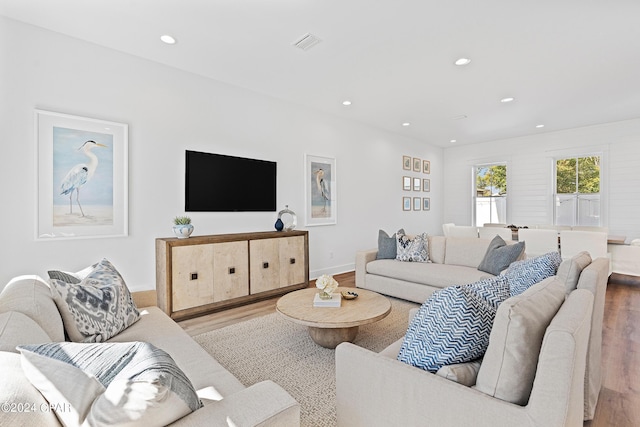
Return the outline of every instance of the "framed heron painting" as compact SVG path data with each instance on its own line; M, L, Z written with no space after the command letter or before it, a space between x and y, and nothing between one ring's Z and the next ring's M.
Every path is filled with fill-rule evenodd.
M313 155L305 154L305 174L304 178L305 194L305 221L307 226L333 225L337 223L337 193L336 162L335 158L317 156Z
M37 170L37 211L36 240L108 237L128 235L128 125L119 123L40 110L36 110Z

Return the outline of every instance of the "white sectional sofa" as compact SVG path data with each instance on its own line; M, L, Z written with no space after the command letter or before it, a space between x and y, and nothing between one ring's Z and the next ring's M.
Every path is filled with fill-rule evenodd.
M538 353L532 354L536 368L528 401L523 405L510 402L481 391L474 385L465 385L395 360L403 340L396 342L378 354L349 343L340 344L336 350L337 410L338 426L369 427L393 425L462 426L582 426L584 421L593 418L601 385L601 351L604 304L609 265L608 258L599 258L587 263L584 258L564 261L557 275L546 280L561 281L560 286L568 293L566 299L548 325ZM483 369L494 373L510 387L509 380L521 365L512 366L512 371L500 371L494 362L503 360L500 355L514 355L528 347L531 341L530 329L523 328L516 323L512 330L508 323L494 328L485 358L480 365L479 379ZM494 331L521 331L508 339L494 339ZM416 288L408 281L396 279L386 284L403 286L403 290ZM545 285L541 282L516 298L529 298L538 292L534 287ZM487 362L487 354L499 355ZM531 308L539 307L535 300L531 300ZM509 306L506 300L502 305Z
M419 303L423 303L434 291L448 286L471 283L487 277L492 277L492 274L478 270L478 266L482 261L492 240L488 238L472 238L458 237L428 236L428 243L429 263L415 262L401 262L394 259L375 259L379 250L373 249L356 252L356 286L365 289ZM508 245L518 243L513 241L505 241Z
M204 406L176 421L171 425L180 426L228 425L243 426L300 426L300 406L282 387L268 380L246 387L202 348L178 325L157 307L139 308L141 316L138 321L108 341L121 342L142 341L150 343L168 353L192 383ZM25 375L21 366L21 354L14 349L18 345L65 341L62 318L52 298L48 283L37 276L22 276L11 281L0 294L0 401L3 405L0 415L0 426L56 426L60 424L51 407Z

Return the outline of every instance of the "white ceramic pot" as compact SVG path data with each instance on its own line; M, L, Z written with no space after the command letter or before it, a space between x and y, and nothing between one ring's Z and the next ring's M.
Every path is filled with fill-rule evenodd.
M193 225L189 224L185 224L183 225L174 225L173 228L174 234L180 239L189 238L189 237L192 233L194 229Z

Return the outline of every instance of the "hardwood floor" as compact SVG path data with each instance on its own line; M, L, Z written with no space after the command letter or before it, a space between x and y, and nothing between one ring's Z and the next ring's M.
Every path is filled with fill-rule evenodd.
M612 276L607 289L604 315L602 359L603 381L594 420L584 423L584 427L631 427L640 426L640 282ZM231 309L192 319L181 321L179 323L191 336L275 312L277 297L249 305ZM342 287L355 287L355 272L350 272L334 276ZM316 286L312 281L310 287Z

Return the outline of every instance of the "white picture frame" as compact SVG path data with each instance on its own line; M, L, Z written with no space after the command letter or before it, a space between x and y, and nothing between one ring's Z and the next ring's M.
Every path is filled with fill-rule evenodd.
M304 159L305 166L304 170L305 206L305 226L314 226L333 225L337 224L337 188L336 159L331 157L327 157L305 154Z
M37 190L35 240L49 240L118 237L128 236L128 125L120 123L42 110L35 110L35 118Z

